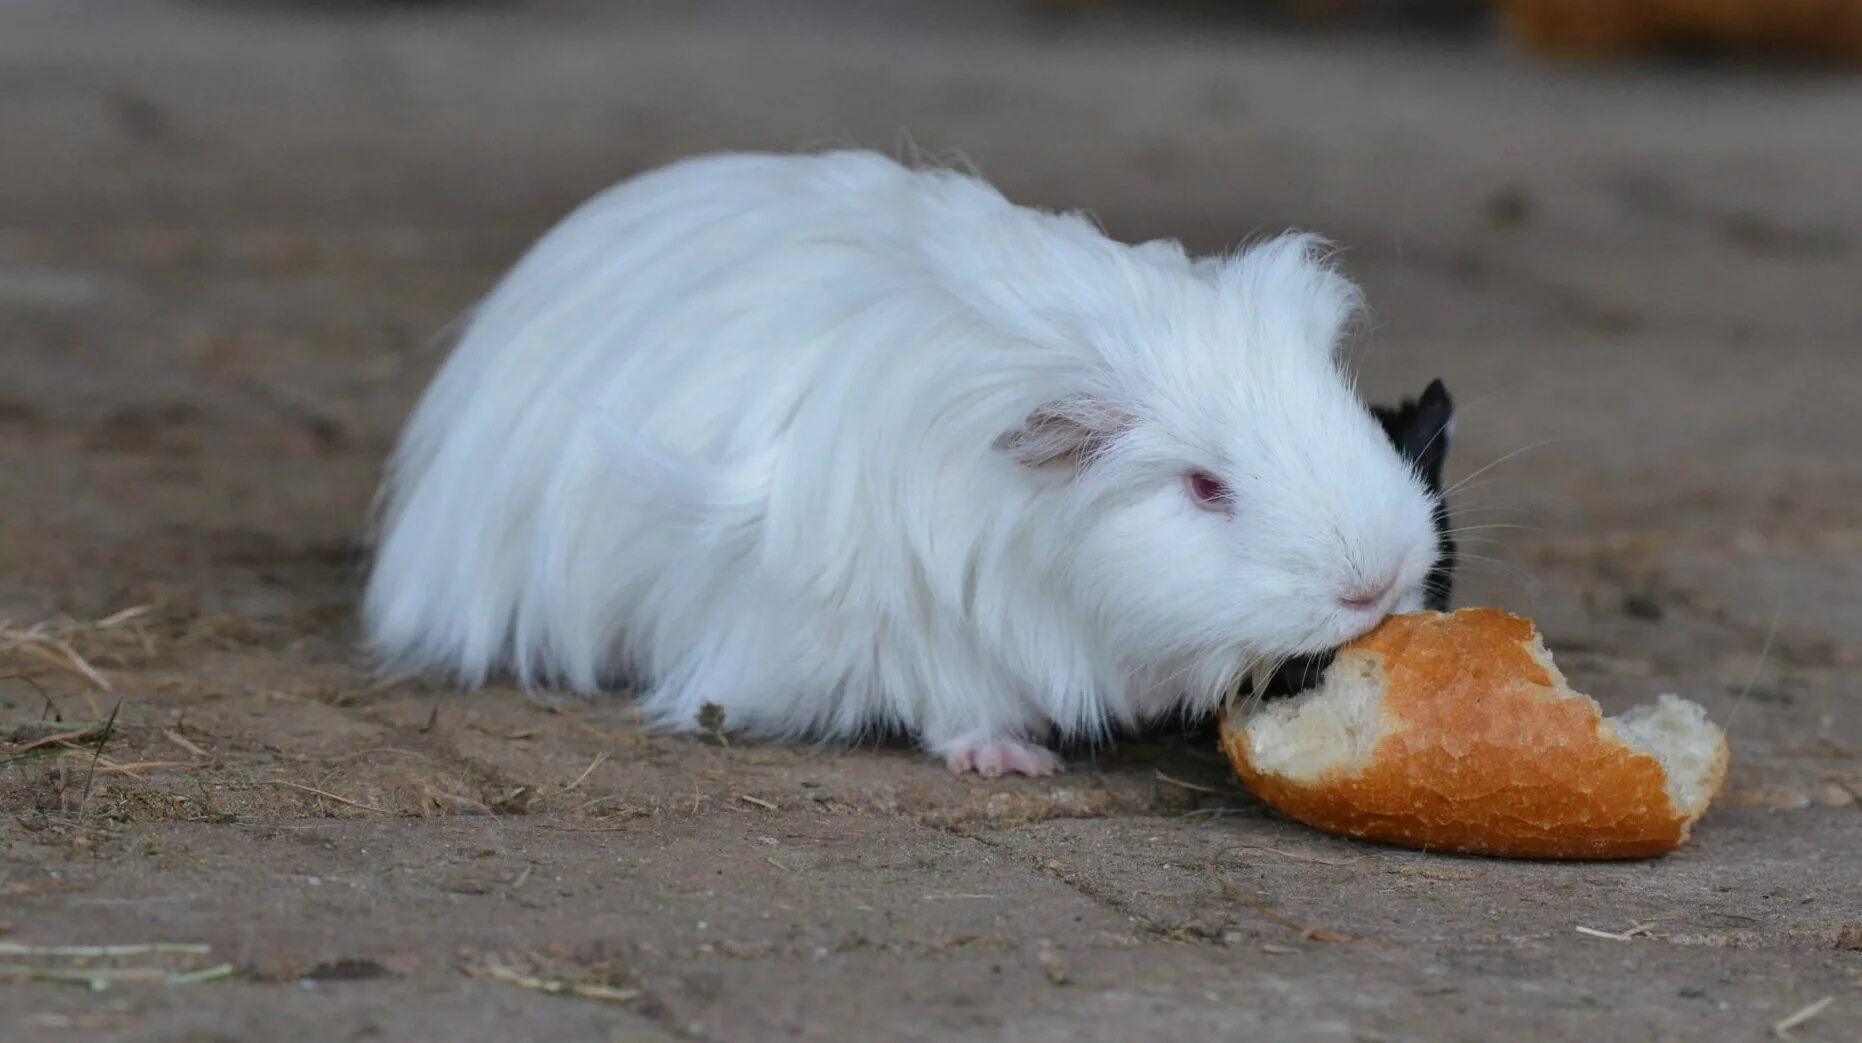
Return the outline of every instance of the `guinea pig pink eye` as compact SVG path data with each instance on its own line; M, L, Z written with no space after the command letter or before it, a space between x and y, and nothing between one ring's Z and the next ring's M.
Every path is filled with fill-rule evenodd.
M1202 509L1217 512L1228 512L1232 507L1232 493L1227 484L1208 472L1199 470L1186 473L1185 479L1187 490L1192 502Z

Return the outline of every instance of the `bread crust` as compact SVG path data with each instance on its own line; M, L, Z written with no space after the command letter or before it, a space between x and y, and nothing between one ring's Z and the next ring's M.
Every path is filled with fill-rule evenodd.
M1383 672L1381 735L1361 765L1337 768L1310 783L1259 770L1250 758L1246 730L1221 721L1222 743L1243 782L1270 806L1322 830L1418 848L1529 858L1624 859L1658 856L1680 845L1722 780L1728 756L1723 734L1701 806L1690 811L1673 806L1660 761L1621 742L1591 699L1571 692L1534 657L1536 632L1529 621L1497 609L1474 608L1447 614L1426 612L1396 616L1339 652L1338 664L1367 657Z

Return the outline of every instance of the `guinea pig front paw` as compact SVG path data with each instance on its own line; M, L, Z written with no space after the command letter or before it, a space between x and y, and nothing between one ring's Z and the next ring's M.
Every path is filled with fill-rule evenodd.
M997 778L1004 775L1019 774L1032 777L1044 776L1065 770L1063 762L1057 754L1041 746L1008 739L987 739L961 745L947 756L946 765L952 772L960 775L972 771L985 778Z

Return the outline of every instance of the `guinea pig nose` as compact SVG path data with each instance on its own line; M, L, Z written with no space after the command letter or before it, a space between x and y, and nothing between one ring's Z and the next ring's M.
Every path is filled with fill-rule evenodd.
M1394 585L1394 580L1386 580L1379 585L1367 588L1358 588L1347 592L1339 598L1340 604L1353 611L1367 611L1381 607Z

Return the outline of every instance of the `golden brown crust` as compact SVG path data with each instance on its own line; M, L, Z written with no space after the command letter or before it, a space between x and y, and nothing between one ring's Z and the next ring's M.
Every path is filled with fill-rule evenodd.
M1683 843L1695 816L1674 807L1665 787L1664 769L1654 757L1625 746L1605 725L1593 701L1557 692L1554 680L1533 656L1534 628L1530 622L1499 610L1482 608L1395 616L1338 655L1374 658L1386 672L1383 698L1384 732L1362 767L1339 769L1308 784L1257 770L1250 760L1245 732L1222 722L1223 745L1245 784L1271 806L1320 829L1412 847L1520 857L1621 859L1659 855ZM1723 739L1709 793L1717 788L1727 757Z

